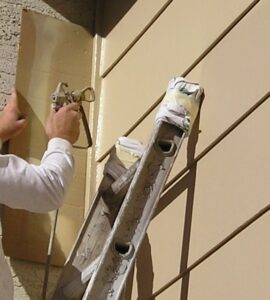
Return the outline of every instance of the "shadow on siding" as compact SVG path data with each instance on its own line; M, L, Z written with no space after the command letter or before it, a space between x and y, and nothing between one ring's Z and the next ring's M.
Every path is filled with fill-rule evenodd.
M80 25L87 29L92 35L97 34L103 37L106 37L125 15L136 2L138 0L84 0L80 1L66 0L43 0L56 11L73 23Z

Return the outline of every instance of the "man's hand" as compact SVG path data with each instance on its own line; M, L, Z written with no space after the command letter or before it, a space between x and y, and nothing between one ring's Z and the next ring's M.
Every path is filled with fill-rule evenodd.
M23 130L27 123L25 119L20 119L20 113L18 107L18 103L16 90L13 87L11 96L0 117L0 138L3 142L12 138L16 136Z
M79 110L79 105L75 103L71 103L62 107L56 112L52 109L49 116L47 120L46 128L46 132L50 140L51 138L57 137L62 138L68 140L72 145L76 142L79 136L80 132L80 123L79 121L81 116Z

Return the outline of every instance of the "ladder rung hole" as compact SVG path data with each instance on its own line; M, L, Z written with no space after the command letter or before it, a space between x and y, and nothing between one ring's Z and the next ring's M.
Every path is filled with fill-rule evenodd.
M119 242L115 242L114 246L114 250L120 255L124 257L125 256L129 255L131 251L132 247L131 244L122 242L117 241Z
M165 155L173 155L175 151L175 146L174 142L173 142L170 140L158 140L157 143L160 149L164 154Z

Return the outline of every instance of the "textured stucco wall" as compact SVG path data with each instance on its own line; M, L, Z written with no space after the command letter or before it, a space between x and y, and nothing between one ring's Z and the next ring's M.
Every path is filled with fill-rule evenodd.
M1 0L0 3L0 105L3 105L10 93L10 87L14 84L15 80L17 53L18 44L20 32L21 14L22 9L25 8L60 19L74 22L87 28L91 31L93 16L93 1L85 0L79 1L65 0L67 1L59 0L48 0L44 1L36 0Z
M44 265L35 263L30 263L26 261L22 261L8 258L8 262L11 268L14 285L15 296L14 300L38 300L42 299L42 294L44 275ZM51 267L49 277L46 296L47 299L51 299L53 293L59 276L62 268L55 267Z
M16 71L17 52L19 37L20 33L21 13L22 8L26 8L30 9L49 15L51 15L58 18L62 18L60 14L55 11L46 4L41 1L31 1L23 0L19 1L5 0L1 0L0 5L0 73L0 99L1 103L5 102L7 95L9 95L11 86L14 84Z

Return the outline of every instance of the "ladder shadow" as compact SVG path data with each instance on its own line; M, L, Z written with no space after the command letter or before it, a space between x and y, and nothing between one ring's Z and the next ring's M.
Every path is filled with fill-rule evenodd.
M192 221L195 188L196 180L197 164L194 164L186 175L184 175L181 179L162 195L159 202L156 210L154 216L155 217L160 213L168 206L179 196L187 189L186 205L184 225L183 232L183 237L181 250L181 254L179 274L186 270L188 263L188 259L190 246L190 242ZM190 165L194 160L195 155L196 145L198 141L199 133L199 114L193 126L193 128L188 141L187 150L187 165ZM180 295L180 300L188 300L189 280L189 272L182 278L182 283ZM145 298L147 299L151 297Z
M123 300L128 300L132 299L132 295L134 278L134 270L136 265L136 271L137 293L137 300L143 300L148 299L153 293L154 274L153 269L153 262L151 250L151 246L148 234L146 234L142 243L139 250L135 263L132 268L129 274L124 290L120 299Z
M93 35L94 35L94 29L95 5L96 5L94 0L89 1L89 0L74 1L70 0L61 1L61 0L55 1L57 0L44 0L45 3L56 11L65 18L71 22L79 25L84 27L89 32Z
M137 288L138 296L137 300L143 300L147 299L152 295L153 291L153 283L154 279L153 264L151 249L151 246L148 235L147 233L140 248L140 250L136 260L137 276Z
M197 169L197 163L192 166L187 175L187 188L186 207L184 224L181 254L179 274L183 272L187 269L188 265L188 261L190 245L191 234L193 211L195 190ZM199 134L199 130L200 114L198 116L194 123L192 131L188 141L187 150L187 165L191 164L195 157L196 145L198 141ZM180 295L180 300L187 300L188 298L189 287L190 273L188 272L182 279Z

